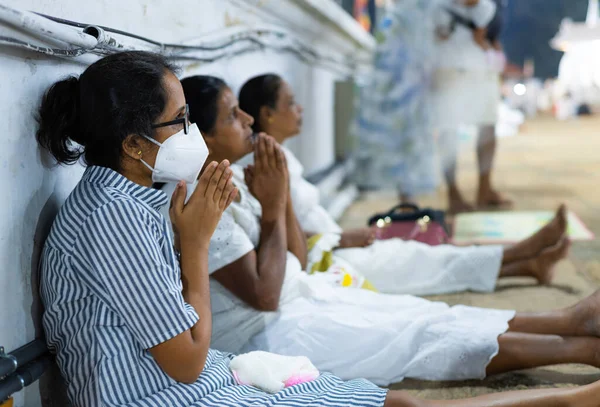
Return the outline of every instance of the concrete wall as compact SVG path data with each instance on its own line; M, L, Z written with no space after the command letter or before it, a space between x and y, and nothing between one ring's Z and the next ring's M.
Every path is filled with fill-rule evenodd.
M32 340L39 335L36 268L40 250L56 212L84 171L82 166L56 167L35 143L35 112L43 92L53 82L69 74L78 74L86 67L85 63L50 57L0 45L0 111L2 115L0 122L0 167L0 190L5 195L0 210L0 344L10 351ZM265 22L279 24L332 53L338 52L342 49L364 51L372 48L372 39L364 34L329 0L170 0L9 0L2 3L10 7L39 12L71 20L109 26L165 42L179 42L234 25L245 25ZM333 114L334 82L340 76L323 68L305 65L292 55L262 52L245 55L210 65L193 65L185 68L185 74L206 73L224 77L236 92L246 79L259 73L274 72L281 74L292 83L306 112L304 135L291 143L310 171L317 171L330 165L334 158ZM60 403L41 402L40 392L46 396L51 392L35 384L15 397L15 406L64 405ZM13 28L0 24L0 35L19 34ZM46 387L51 386L45 378Z

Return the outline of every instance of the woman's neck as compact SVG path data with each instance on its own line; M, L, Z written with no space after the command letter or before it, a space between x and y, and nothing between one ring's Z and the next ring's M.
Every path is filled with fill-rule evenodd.
M139 185L146 187L152 187L153 182L152 180L152 176L150 171L145 172L145 166L143 169L127 161L122 163L122 167L119 173L129 180ZM140 163L135 163L136 164Z
M275 139L279 144L283 144L283 142L288 138L283 135L279 133L267 130L267 131L264 132L266 133Z

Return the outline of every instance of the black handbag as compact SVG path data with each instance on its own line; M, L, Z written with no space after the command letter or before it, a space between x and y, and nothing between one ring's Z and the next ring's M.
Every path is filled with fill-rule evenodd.
M392 238L400 238L406 240L413 240L432 245L445 244L450 241L448 227L445 221L445 211L428 208L422 209L415 205L411 204L399 204L387 212L377 214L371 217L368 222L369 226L376 227L376 237L381 240Z

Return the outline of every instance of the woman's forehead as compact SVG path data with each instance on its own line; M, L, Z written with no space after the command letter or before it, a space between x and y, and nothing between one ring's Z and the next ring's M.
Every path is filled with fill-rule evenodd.
M278 94L279 99L285 98L289 98L294 96L293 90L292 89L287 82L283 81L282 80Z
M222 90L220 95L219 100L221 107L223 107L227 109L237 106L238 102L236 95L233 93L231 89L227 87Z
M165 110L169 111L174 110L178 110L186 104L185 97L182 86L180 82L176 76L171 72L167 72L163 80L163 84L166 95L166 105Z

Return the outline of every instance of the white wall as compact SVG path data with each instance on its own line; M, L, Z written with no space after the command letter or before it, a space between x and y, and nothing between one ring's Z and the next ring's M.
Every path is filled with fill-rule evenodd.
M57 210L79 179L83 170L82 166L53 167L47 156L39 151L35 139L35 112L42 94L51 83L69 74L78 74L85 68L85 64L0 46L0 146L0 190L5 196L0 209L0 344L10 351L32 340L40 333L34 325L36 281L35 269L39 251ZM233 24L253 24L259 22L279 23L333 54L344 48L370 52L372 39L358 31L348 17L340 13L330 0L93 0L0 0L9 7L39 12L71 20L109 26L165 42L179 42L183 39L198 37ZM206 73L224 77L236 91L249 77L266 72L278 72L291 82L305 108L304 134L292 144L309 171L317 171L330 165L334 159L333 128L333 91L336 74L322 68L308 66L291 55L263 52L244 56L211 65L186 67L185 74ZM41 405L39 387L35 384L15 398L16 407ZM12 28L0 25L0 35L15 34Z
M277 54L271 51L260 52L260 58L255 54L242 55L233 59L225 66L220 64L185 69L182 77L201 73L223 77L236 94L244 83L252 77L268 72L277 73L286 79L292 86L295 91L297 98L304 108L303 133L295 139L288 142L304 164L307 172L315 172L326 168L333 163L335 154L333 132L333 99L336 74L319 67L312 67L288 55Z

